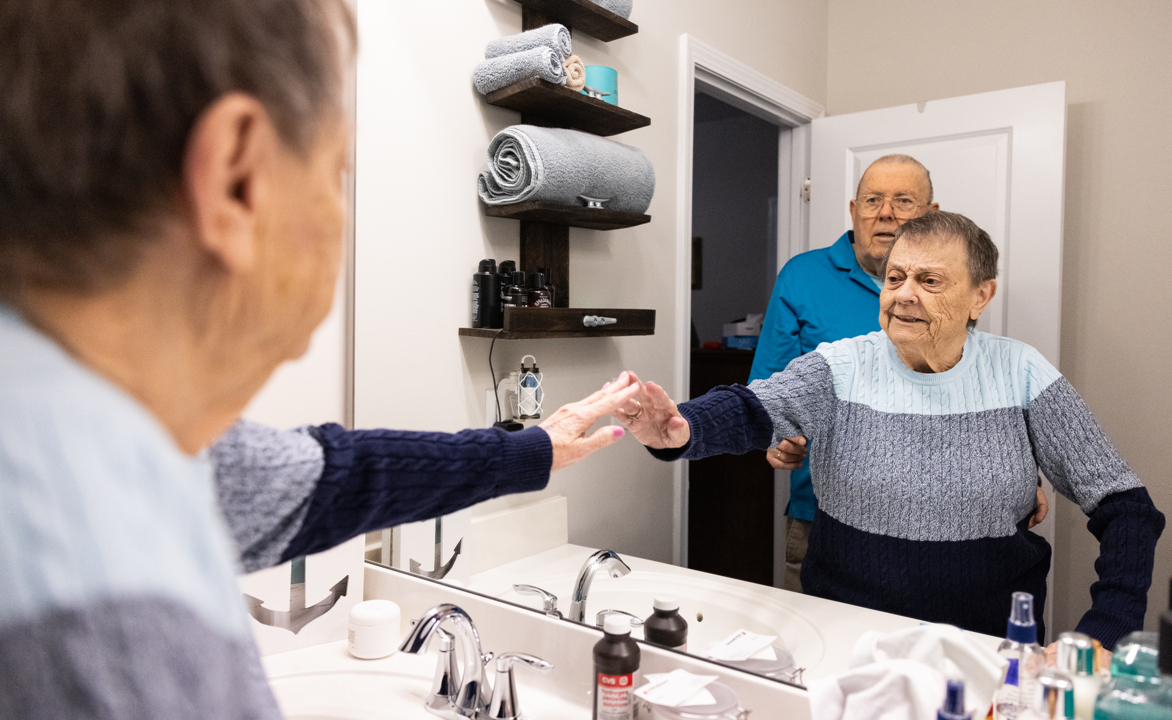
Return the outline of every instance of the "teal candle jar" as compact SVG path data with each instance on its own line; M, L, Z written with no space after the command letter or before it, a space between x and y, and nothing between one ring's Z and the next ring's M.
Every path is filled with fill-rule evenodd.
M617 71L613 68L602 66L585 66L585 87L604 93L610 93L599 99L613 105L618 105ZM583 90L582 94L590 94Z

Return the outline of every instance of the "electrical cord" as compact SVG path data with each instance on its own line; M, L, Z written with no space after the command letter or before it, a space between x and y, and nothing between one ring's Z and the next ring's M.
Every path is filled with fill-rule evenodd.
M493 383L494 396L496 407L496 423L502 422L502 413L499 400L498 383L492 363L492 355L496 340L504 330L502 327L493 337L490 347L490 351L488 355L488 363Z

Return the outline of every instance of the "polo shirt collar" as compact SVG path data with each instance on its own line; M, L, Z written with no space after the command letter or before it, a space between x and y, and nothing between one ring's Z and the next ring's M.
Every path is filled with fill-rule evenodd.
M853 231L848 230L830 247L829 256L834 266L841 270L848 272L850 277L864 287L878 296L879 291L872 280L860 266L854 252L853 245Z

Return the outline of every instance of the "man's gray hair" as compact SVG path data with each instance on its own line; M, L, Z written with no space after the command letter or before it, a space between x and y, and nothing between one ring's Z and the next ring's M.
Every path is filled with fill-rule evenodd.
M932 204L934 197L934 189L929 170L919 161L910 155L902 154L891 154L880 157L870 164L867 169L883 164L908 165L912 165L920 169L923 173L928 185L928 192L927 203ZM866 174L865 170L862 177L861 176L856 191L856 199L861 192L861 186L863 178Z
M896 230L893 241L884 259L884 275L888 259L897 243L904 241L914 242L929 239L956 239L965 246L967 268L974 287L997 277L999 252L988 233L979 227L967 217L957 213L937 211L909 220ZM974 326L977 321L969 319L969 327Z
M243 92L261 101L286 145L304 155L317 137L318 125L334 108L341 112L344 67L357 39L352 14L341 0L7 0L0 4L0 297L16 297L24 287L49 287L80 292L96 290L130 273L142 248L163 217L175 211L188 136L202 112L228 92Z

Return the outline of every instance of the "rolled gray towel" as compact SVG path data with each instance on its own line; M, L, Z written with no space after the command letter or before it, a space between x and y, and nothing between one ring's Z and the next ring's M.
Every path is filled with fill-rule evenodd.
M572 54L572 43L571 32L563 25L554 23L518 34L504 37L489 42L485 51L485 58L489 59L525 51L540 47L547 47L560 54L563 61Z
M478 193L487 205L504 205L530 200L552 201L565 204L582 205L579 196L608 199L607 209L642 213L646 211L654 194L655 178L653 166L639 149L576 130L545 128L528 125L516 125L503 130L494 137L488 148L489 166L478 178Z
M556 52L547 47L538 47L521 52L494 58L480 62L475 69L473 78L475 87L484 95L529 77L538 77L554 84L565 84L566 74L563 58Z
M633 6L633 0L590 0L594 3L624 18L629 19Z

